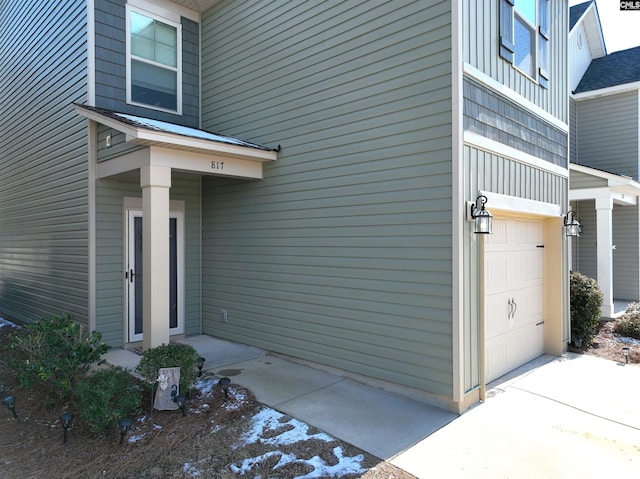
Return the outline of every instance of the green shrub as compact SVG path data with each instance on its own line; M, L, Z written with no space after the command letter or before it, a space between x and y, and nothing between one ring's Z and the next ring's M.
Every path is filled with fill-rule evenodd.
M160 368L180 367L180 391L185 393L191 388L195 381L196 377L196 364L199 354L192 346L183 344L170 344L151 348L145 351L136 369L148 382L155 383L158 377Z
M615 332L623 336L638 339L640 339L640 303L631 303L627 308L622 318L617 323L615 327Z
M113 429L117 424L118 419L125 417L132 417L140 411L142 398L142 388L138 381L122 367L109 367L96 371L77 383L74 389L75 404L79 411L81 420L90 426L91 432L107 432Z
M575 343L576 339L582 339L582 343L583 347L590 347L597 332L599 321L601 314L601 307L604 296L595 280L577 272L571 272L570 279L570 309L572 337Z
M99 360L101 355L108 351L108 346L102 342L100 333L94 331L90 333L80 324L72 320L71 316L56 316L50 319L40 320L30 324L13 335L11 345L12 353L8 364L16 370L18 380L23 387L43 386L54 400L67 400L76 381L88 371L91 364Z

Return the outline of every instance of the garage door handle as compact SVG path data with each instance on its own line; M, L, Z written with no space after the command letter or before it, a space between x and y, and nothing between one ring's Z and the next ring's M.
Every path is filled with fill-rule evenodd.
M517 310L517 306L518 308L516 301L515 303L515 299L512 299L514 310L513 308L512 318L515 317L516 312Z
M515 301L513 298L509 298L508 303L509 306L508 319L512 319L515 315L515 312L517 308Z
M536 326L538 326L543 325L545 321L541 321L537 323L536 322Z

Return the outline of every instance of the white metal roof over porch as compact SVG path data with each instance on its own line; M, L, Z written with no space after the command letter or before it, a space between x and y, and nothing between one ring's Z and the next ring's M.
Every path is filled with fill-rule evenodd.
M276 161L279 149L270 148L250 142L189 127L88 106L75 104L76 112L86 118L116 130L124 134L128 143L147 146L101 162L97 164L97 178L103 178L138 169L145 166L162 166L175 170L252 179L262 179L262 163Z

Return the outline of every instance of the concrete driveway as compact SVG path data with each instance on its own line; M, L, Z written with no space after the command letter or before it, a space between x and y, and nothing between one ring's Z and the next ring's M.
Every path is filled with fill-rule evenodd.
M392 459L392 463L421 478L507 478L516 479L634 477L640 475L640 368L582 355L568 354L545 363L550 357L544 357L517 370L504 380L491 384L487 400Z

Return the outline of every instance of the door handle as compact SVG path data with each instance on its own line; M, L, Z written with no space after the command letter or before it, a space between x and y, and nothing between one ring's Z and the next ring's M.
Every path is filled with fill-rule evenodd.
M509 298L508 301L509 308L508 315L508 319L511 319L514 311L513 310L513 305L512 298Z
M514 318L518 307L516 301L515 303L515 299L512 299L513 307L514 307L512 315L512 318Z
M130 282L133 283L135 274L133 269L129 269L131 270L125 271L125 279L129 279Z

